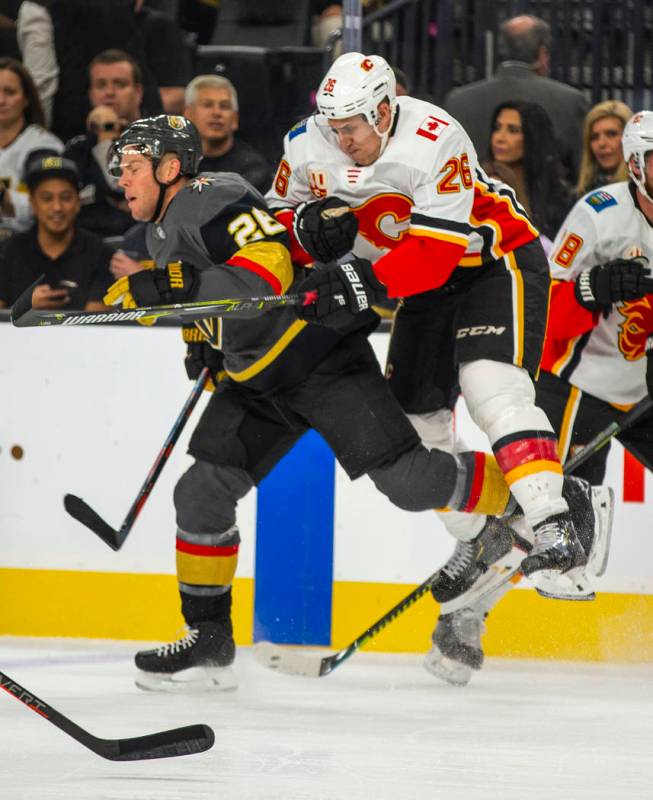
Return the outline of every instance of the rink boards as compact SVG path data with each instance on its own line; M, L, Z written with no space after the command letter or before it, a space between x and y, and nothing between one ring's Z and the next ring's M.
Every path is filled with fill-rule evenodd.
M178 329L109 328L17 330L1 323L0 390L5 411L0 422L0 530L3 538L0 559L0 634L155 639L171 637L181 626L174 574L174 512L171 492L177 478L191 462L185 452L190 424L122 551L114 553L64 512L62 498L67 491L83 496L115 528L121 523L191 387L183 371L183 346ZM311 433L260 487L239 505L242 542L235 592L236 635L241 645L262 637L293 643L345 645L448 558L453 546L434 513L408 514L392 507L366 478L350 483L320 438ZM597 584L599 599L593 603L566 603L542 600L529 590L512 591L489 620L486 653L506 656L645 661L653 658L653 558L651 554L651 479L637 464L625 463L623 450L617 444L610 457L608 478L617 493L617 506L611 558L607 573ZM371 647L388 651L425 651L438 609L427 596L372 642ZM488 449L462 407L458 416L459 428L471 445ZM388 343L386 334L373 337L380 359Z

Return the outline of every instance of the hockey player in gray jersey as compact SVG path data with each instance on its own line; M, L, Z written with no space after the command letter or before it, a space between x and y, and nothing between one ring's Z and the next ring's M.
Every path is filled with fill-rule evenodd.
M492 456L471 451L453 454L425 449L385 381L366 337L377 319L371 310L339 329L309 324L281 306L254 320L212 320L198 324L203 339L187 331L189 376L194 377L204 363L221 379L191 439L189 450L195 461L175 486L177 571L182 609L189 631L183 639L136 655L139 687L168 690L186 687L227 688L235 684L230 668L235 652L231 621L231 585L236 568L240 538L236 522L236 502L255 486L310 427L323 436L352 480L367 473L380 491L401 508L415 511L441 507L492 514L504 514L509 501L509 488ZM115 143L112 162L134 219L148 221L148 247L157 267L120 278L110 289L104 302L130 307L235 296L263 295L288 291L295 279L282 225L269 215L263 198L241 178L232 174L196 173L201 153L199 139L193 125L182 117L163 116L134 122Z

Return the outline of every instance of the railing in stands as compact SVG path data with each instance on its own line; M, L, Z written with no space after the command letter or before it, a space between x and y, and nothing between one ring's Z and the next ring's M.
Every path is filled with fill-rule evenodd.
M543 17L552 27L551 77L581 89L592 103L611 98L621 99L636 109L651 108L653 100L653 4L648 0L475 0L392 0L378 10L366 15L363 21L363 51L381 54L393 65L405 71L411 81L411 93L441 104L450 88L489 77L496 63L497 32L502 21L518 14L528 13Z

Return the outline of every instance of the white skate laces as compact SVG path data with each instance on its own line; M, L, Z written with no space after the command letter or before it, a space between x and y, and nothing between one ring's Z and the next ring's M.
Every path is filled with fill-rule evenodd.
M170 643L164 644L156 650L157 656L164 657L175 655L183 650L191 648L197 641L199 637L199 630L195 628L189 628L185 636L182 638Z
M469 541L462 541L458 540L456 544L454 552L448 562L442 567L441 571L451 578L454 579L465 573L473 561L475 550L473 542Z

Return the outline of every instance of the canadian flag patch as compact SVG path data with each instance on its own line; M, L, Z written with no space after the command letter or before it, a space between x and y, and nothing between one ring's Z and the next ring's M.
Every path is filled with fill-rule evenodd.
M449 123L434 116L427 116L422 122L416 131L417 135L422 136L432 141L436 141L440 135L449 124Z

